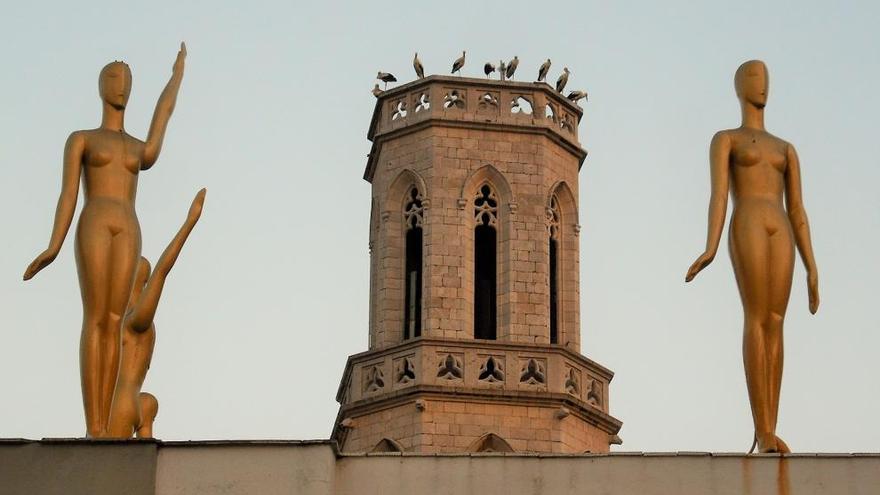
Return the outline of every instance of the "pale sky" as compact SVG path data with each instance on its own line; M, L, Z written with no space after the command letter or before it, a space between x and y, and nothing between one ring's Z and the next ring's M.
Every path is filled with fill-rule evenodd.
M464 75L480 77L483 62L520 56L519 76L531 79L544 58L552 58L551 81L565 65L571 69L570 88L589 91L579 138L589 154L580 175L582 353L617 372L610 389L611 414L623 421L621 451L745 451L751 443L752 429L741 359L742 313L724 239L716 261L689 286L682 283L687 268L704 247L709 186L708 143L715 130L739 126L739 111L732 84L735 68L746 59L762 58L771 70L767 130L793 143L800 154L805 199L819 269L822 304L816 317L808 313L804 270L798 262L785 330L786 358L778 434L796 451L880 451L880 313L878 307L880 228L880 139L876 137L880 102L880 5L876 2L507 2L186 2L9 2L0 16L0 88L4 99L0 116L0 224L4 230L0 260L0 437L70 437L84 434L78 366L81 309L71 231L58 259L29 283L20 281L25 267L47 244L60 183L62 146L69 132L100 124L97 76L103 64L119 58L131 64L134 81L126 123L127 132L144 139L156 101L167 79L181 39L189 48L185 79L157 166L141 175L137 207L144 237L144 255L154 261L179 226L197 189L208 187L205 210L170 277L156 319L158 336L153 363L143 390L156 394L161 406L154 433L161 439L327 438L337 411L334 397L347 355L367 350L369 185L363 179L375 71L393 71L403 83L412 79L412 52L418 51L428 73L445 74L462 49L469 51Z

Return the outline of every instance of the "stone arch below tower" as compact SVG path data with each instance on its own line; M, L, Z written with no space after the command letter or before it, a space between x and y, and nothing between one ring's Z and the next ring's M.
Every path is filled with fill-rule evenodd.
M404 448L396 441L387 437L380 440L371 450L370 452L375 453L383 453L404 452Z
M477 439L468 447L467 452L496 452L511 453L515 452L508 442L498 435L492 432L488 432Z

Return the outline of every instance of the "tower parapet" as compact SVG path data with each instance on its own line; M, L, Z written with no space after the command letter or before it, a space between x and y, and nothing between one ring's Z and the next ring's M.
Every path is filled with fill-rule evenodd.
M396 449L420 452L453 452L491 450L546 452L607 452L622 424L608 413L608 388L613 372L580 355L578 173L586 154L577 137L583 110L546 84L439 76L430 76L379 94L367 138L374 142L363 177L372 184L369 351L350 357L337 398L342 406L333 434L344 452Z

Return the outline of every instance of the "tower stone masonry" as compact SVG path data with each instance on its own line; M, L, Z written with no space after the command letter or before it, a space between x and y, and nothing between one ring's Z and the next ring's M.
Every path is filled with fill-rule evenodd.
M609 385L614 373L580 354L578 172L586 156L577 136L582 110L546 84L431 75L379 94L367 137L373 142L364 177L371 185L369 351L349 357L337 396L341 406L332 434L343 452L400 451L431 453L498 451L557 453L608 452L622 424L609 414Z

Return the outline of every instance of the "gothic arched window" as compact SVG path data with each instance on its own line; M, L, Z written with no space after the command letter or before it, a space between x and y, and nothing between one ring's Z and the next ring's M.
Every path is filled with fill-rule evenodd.
M497 236L498 214L498 198L489 184L483 184L475 194L474 203L475 225L474 240L474 338L479 339L496 339L497 331L497 303L496 299L497 291L496 273L497 269Z
M405 296L403 340L421 336L422 278L423 252L422 254L424 210L421 196L417 188L413 187L410 191L405 203L403 212L405 225Z
M553 195L550 201L550 205L547 209L548 241L549 263L549 296L550 330L550 343L554 344L558 343L559 331L558 327L559 285L559 277L558 273L559 269L559 230L560 222L557 196Z

